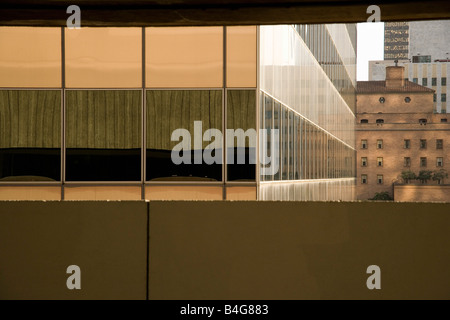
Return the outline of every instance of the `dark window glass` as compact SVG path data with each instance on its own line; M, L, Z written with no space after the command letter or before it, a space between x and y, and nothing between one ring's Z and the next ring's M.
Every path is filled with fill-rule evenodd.
M294 179L294 158L295 154L294 149L294 128L295 130L294 123L294 115L293 111L289 111L289 179L292 180Z
M446 94L441 94L441 102L446 102Z
M361 119L360 123L368 123L368 119Z
M423 86L427 86L427 78L422 78L422 84Z
M61 90L0 90L0 180L19 181L57 181L61 179Z
M436 149L443 149L443 139L436 139Z
M376 123L379 124L380 124L384 123L384 119L376 119Z
M405 139L404 142L404 147L405 149L409 149L410 147L410 140L409 139Z
M437 84L437 78L432 78L432 86L436 86Z
M222 181L222 175L222 117L222 90L147 90L146 95L147 120L146 147L146 180L161 181ZM213 134L218 132L210 129L216 129L221 132L218 137ZM171 159L173 150L174 160ZM206 134L207 130L211 134Z
M368 143L367 145L367 140L361 140L361 148L363 149L367 149Z
M422 167L426 167L427 165L427 158L425 157L421 157L420 160L420 166Z
M425 149L427 146L427 140L425 139L421 139L420 142L420 149Z
M281 152L282 160L282 168L281 166L282 174L282 180L287 180L289 171L288 169L289 163L289 153L288 142L289 137L288 135L289 131L288 112L287 108L283 107L281 112L282 116L282 148Z
M66 96L66 179L70 181L141 181L141 90L68 90Z
M436 160L436 166L438 167L442 167L443 165L443 157L437 157Z
M418 83L418 78L413 78L413 82L416 83Z
M433 102L436 102L436 94L433 94Z
M383 184L383 175L377 175L377 183L379 184Z
M427 124L427 119L419 119L419 123L422 125Z
M405 97L404 101L407 103L410 103L411 99L410 97Z
M405 157L404 160L404 166L406 167L410 167L411 163L411 161L410 157Z
M361 175L361 183L363 184L367 184L367 175Z
M384 97L380 97L379 100L380 103L384 103L385 102L385 98Z
M446 123L447 121L447 119L446 118L442 118L441 121L441 123Z
M446 86L446 77L442 77L441 80L441 84L442 86Z
M256 134L256 94L255 90L227 90L227 129L232 129L235 133L234 141L227 141L227 157L228 161L227 170L227 179L230 181L255 181L256 159L256 143L257 139ZM234 158L231 165L230 160L230 154L234 154ZM244 132L244 137L240 132Z

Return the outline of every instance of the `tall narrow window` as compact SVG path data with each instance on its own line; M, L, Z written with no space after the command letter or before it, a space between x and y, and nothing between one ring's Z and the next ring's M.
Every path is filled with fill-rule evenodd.
M441 84L442 86L446 86L446 77L442 77L441 80Z
M438 167L442 167L443 165L443 157L437 157L436 160L436 166Z
M367 176L366 174L362 174L361 177L361 184L367 184L368 182Z
M368 147L367 140L363 139L362 141L361 139L361 149L367 149Z
M410 167L411 165L411 158L409 157L404 157L404 166L406 167Z
M383 157L377 157L377 165L378 167L382 167L383 165Z
M436 86L437 84L437 78L433 77L432 80L432 86Z
M366 167L367 165L367 157L361 157L361 165L362 167Z
M227 170L227 179L235 181L255 181L256 147L256 94L255 90L227 90L227 132L233 129L234 133L233 141L227 140L227 157L228 161ZM235 158L230 158L231 154Z
M422 84L423 86L427 86L427 85L428 81L427 83L427 78L422 78Z
M378 139L377 142L377 149L382 149L383 147L383 140L382 139Z
M410 147L410 140L409 139L405 139L404 142L404 147L405 149L409 149Z
M444 93L442 94L441 95L441 102L446 102L446 94Z
M425 157L421 157L420 160L420 167L426 167L427 165L427 158Z
M443 149L443 139L436 139L436 149Z
M377 175L377 184L383 184L383 175Z
M420 139L420 149L426 149L427 147L427 140L425 139Z

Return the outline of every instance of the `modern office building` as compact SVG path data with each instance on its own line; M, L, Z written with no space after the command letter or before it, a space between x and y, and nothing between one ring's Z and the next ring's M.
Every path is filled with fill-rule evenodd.
M433 112L433 90L409 81L405 79L404 67L398 66L390 66L386 68L387 76L385 81L358 81L357 92L357 122L356 126L357 154L357 200L366 200L374 197L376 193L387 192L394 197L394 183L402 183L401 172L406 171L411 171L418 175L421 170L435 171L442 169L448 169L450 162L450 120L448 114L437 114ZM439 200L439 190L433 190L434 196L427 199L421 197L422 201ZM416 189L409 192L421 192Z
M450 50L450 34L448 31L450 28L450 20L437 20L433 21L423 21L395 22L385 23L385 37L384 60L378 61L369 61L369 80L380 81L384 80L386 76L386 66L395 66L394 60L398 60L398 64L405 67L405 75L408 80L419 84L429 88L435 90L434 103L435 101L434 112L441 113L448 113L447 98L450 92L447 83L448 71L450 67L450 60L449 56Z
M187 200L353 200L355 177L354 115L355 105L355 31L353 25L284 26L102 28L80 28L0 27L0 200Z

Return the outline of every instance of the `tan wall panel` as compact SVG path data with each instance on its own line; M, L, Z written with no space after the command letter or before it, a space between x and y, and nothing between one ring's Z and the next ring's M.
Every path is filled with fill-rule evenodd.
M69 88L108 88L115 87L134 88L142 86L142 32L140 28L83 28L79 29L65 29L66 41L66 86Z
M61 28L22 27L0 27L0 87L61 87Z
M226 192L226 199L229 200L257 200L257 192L256 187L227 187Z
M65 192L65 200L141 200L141 187L133 186L85 186L81 187L65 187L64 194Z
M223 27L175 27L170 28L146 28L146 87L167 87L171 88L182 87L222 87L223 83Z
M0 186L0 200L61 200L61 187L57 186Z
M450 221L449 204L414 204L354 202L335 203L315 202L164 202L150 201L149 299L187 299L264 300L279 299L283 300L314 299L450 299L450 278L448 271L450 264L450 254L446 245L450 239L448 228ZM377 264L381 270L381 289L368 290L366 283L368 278L367 267Z
M227 27L227 87L256 87L257 63L257 37L256 26L238 26L236 27Z
M442 186L423 186L412 185L408 186L394 186L394 200L401 202L420 202L427 201L450 202L450 185Z
M222 187L218 186L145 186L145 199L148 200L223 200L223 192Z
M0 300L9 299L54 299L58 300L65 299L146 299L147 235L147 204L143 202L29 202L12 202L0 202ZM75 264L81 268L81 289L68 290L66 282L70 275L66 273L67 267Z

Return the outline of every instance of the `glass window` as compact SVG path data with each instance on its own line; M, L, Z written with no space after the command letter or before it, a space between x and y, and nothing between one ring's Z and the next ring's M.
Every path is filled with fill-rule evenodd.
M405 97L404 101L407 103L410 103L411 102L411 98L409 97Z
M410 167L411 163L411 161L410 157L404 157L404 166L406 167Z
M381 157L377 157L377 166L381 167L382 165L383 167L383 158Z
M256 26L232 26L226 27L227 33L227 87L256 87L256 69L257 65L256 60L256 40L257 42Z
M446 118L442 118L440 122L443 123L447 123L447 119Z
M382 139L378 139L377 142L377 149L382 149L383 147L383 140Z
M437 98L435 92L433 95L433 102L437 102L436 101Z
M405 149L409 149L410 147L410 140L409 139L405 139L404 142L404 147Z
M65 53L66 65L66 86L69 88L133 88L142 87L142 28L109 28L95 28L65 29L65 45L66 49Z
M368 123L368 119L361 119L360 123Z
M416 83L418 83L418 78L413 78L413 82Z
M443 149L443 139L436 139L436 149Z
M442 86L446 86L446 77L442 77L441 80L441 84Z
M56 181L61 180L61 90L0 90L0 181Z
M61 28L32 27L0 27L0 87L61 87Z
M441 102L446 102L446 94L444 93L442 94L441 95Z
M422 84L423 86L427 86L427 78L422 78Z
M363 149L367 149L368 147L368 145L367 140L363 139L362 141L361 139L361 148Z
M361 160L361 165L362 167L366 167L367 165L367 157L362 157Z
M383 184L383 175L377 175L377 184Z
M217 88L223 86L223 27L151 27L146 29L146 86L154 88L175 88L180 87L185 88L192 87Z
M362 184L366 184L368 183L367 176L366 174L362 174L361 177L361 182Z
M222 90L147 90L146 95L147 123L146 144L146 180L179 181L222 181L222 175ZM253 111L253 123L256 116Z
M66 179L70 181L141 181L141 90L67 90L66 98Z
M432 80L432 86L436 86L437 84L437 78L433 77Z
M426 167L427 165L427 158L425 157L421 157L420 160L420 166L422 167Z
M267 158L267 165L263 166L268 169L269 169L271 165L274 165L275 159L272 153L274 149L272 148L274 141L272 141L273 125L273 99L263 94L261 95L262 111L261 109L262 115L262 128L265 129L264 133L266 141L265 148L267 149L262 152L263 157ZM273 174L266 174L261 176L262 181L269 181L273 180ZM263 161L260 162L263 163Z
M427 140L425 139L420 139L420 149L425 149L427 146Z
M380 97L379 100L380 103L385 103L385 98L384 97Z
M443 165L443 157L437 157L436 160L436 166L438 167L442 167Z
M294 155L295 157L294 150L294 115L293 111L289 111L289 180L293 180L294 178Z
M273 108L273 120L274 118L273 126L274 130L278 130L278 142L276 145L275 141L273 145L272 146L272 150L277 145L279 150L275 150L273 151L277 151L275 156L277 156L278 164L278 169L275 174L274 176L274 180L280 180L281 175L282 161L281 153L282 145L281 117L281 106L279 102L274 101Z
M227 135L227 178L229 181L244 180L255 181L256 159L256 143L257 139L256 134L256 90L227 90L227 129L234 131L234 137Z
M384 119L377 119L376 122L377 124L381 124L384 123Z
M295 153L296 159L295 174L295 178L296 180L301 179L302 173L302 156L302 123L301 119L299 115L295 115L295 141L296 149Z
M288 112L287 108L283 107L282 107L281 111L282 119L282 148L281 152L282 160L282 164L281 168L282 170L282 180L286 180L288 179L289 169L289 144L288 146L289 138L289 131Z

